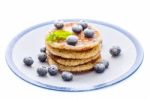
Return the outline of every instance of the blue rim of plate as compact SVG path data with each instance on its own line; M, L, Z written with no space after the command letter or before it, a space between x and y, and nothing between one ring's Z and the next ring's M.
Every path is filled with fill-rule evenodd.
M10 42L6 51L6 56L5 54L6 61L9 67L13 73L23 80L33 85L43 88L53 90L68 92L77 92L90 91L99 89L114 85L126 79L134 73L135 73L142 63L144 58L144 53L142 48L140 44L137 39L133 37L130 33L124 30L117 26L107 23L99 21L92 20L86 19L84 20L87 21L91 23L103 25L114 29L118 31L119 31L130 39L133 43L136 49L137 55L135 62L131 68L125 73L119 77L109 82L93 86L90 87L85 89L74 89L66 87L61 87L45 84L42 83L34 80L27 77L22 73L18 70L13 61L12 55L13 49L17 41L26 34L33 30L41 27L47 25L53 24L54 21L47 22L36 25L29 28L25 30L20 33ZM70 21L79 21L82 19L61 19L65 22Z

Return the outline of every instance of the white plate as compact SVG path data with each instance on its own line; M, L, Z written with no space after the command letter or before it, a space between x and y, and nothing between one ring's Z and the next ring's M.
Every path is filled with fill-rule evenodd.
M102 22L100 22L92 20L85 20L90 24L96 27L101 31L103 39L102 56L102 58L108 60L110 64L108 69L103 73L101 74L97 74L93 71L88 73L78 75L74 75L74 79L70 82L66 82L62 80L60 74L57 74L59 75L53 77L49 75L46 76L48 77L39 77L36 72L36 68L40 66L47 65L46 63L43 64L38 61L37 56L40 52L40 48L44 46L44 42L45 36L52 27L53 29L53 23L54 21L49 22L40 24L27 29L16 36L10 43L6 52L6 60L8 65L13 72L19 77L25 81L32 84L43 88L62 91L86 91L103 88L117 83L127 78L136 71L141 64L143 59L143 51L139 43L138 42L132 35L116 26ZM121 55L119 57L115 58L111 57L110 53L109 55L109 50L113 45L117 45L121 47L122 51ZM23 58L27 56L31 56L34 60L34 63L31 68L24 66L23 62ZM66 21L64 22L73 21L78 21L81 19L68 19L63 21Z

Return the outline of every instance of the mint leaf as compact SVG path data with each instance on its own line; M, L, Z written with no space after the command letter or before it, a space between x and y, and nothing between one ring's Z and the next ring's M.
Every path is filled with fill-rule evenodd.
M50 32L48 36L46 38L46 42L52 42L61 40L65 40L69 35L72 35L72 33L68 31L62 30L56 30L51 32Z

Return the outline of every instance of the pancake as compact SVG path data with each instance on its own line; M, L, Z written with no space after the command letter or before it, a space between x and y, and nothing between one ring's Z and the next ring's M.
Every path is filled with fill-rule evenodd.
M75 45L77 46L71 46L67 44L65 40L64 41L54 42L49 42L45 41L46 45L49 46L53 47L53 48L65 50L80 51L87 50L92 48L102 43L102 39L99 31L89 25L88 24L88 28L92 28L93 32L94 30L94 34L93 38L88 38L84 37L84 35L83 30L80 34L76 35L74 32L73 34L77 36L78 36L79 39L77 44ZM72 26L78 23L74 22L67 22L69 23L65 23L64 26L63 30L69 31L72 32ZM50 33L55 30L56 29L54 29L50 31Z
M54 64L56 64L58 67L59 71L67 71L75 73L79 73L88 71L92 69L94 69L92 68L96 65L95 64L101 61L101 58L99 57L96 59L92 61L85 64L80 65L76 66L65 66L55 62L54 60L53 62L53 59L51 57L47 56L47 60L49 64L49 65Z
M45 43L46 47L47 61L49 64L49 65L56 64L60 72L61 71L67 71L75 73L79 73L87 71L92 70L95 65L96 64L101 61L101 53L100 55L101 50L102 40L100 31L96 29L92 26L89 23L88 26L87 28L86 26L87 32L86 29L84 34L84 29L77 28L77 30L81 31L79 34L76 30L72 30L74 25L78 25L78 23L76 22L66 22L62 25L65 25L61 28L59 28L56 26L50 30L49 34L46 36ZM81 26L81 24L80 23L80 27L83 28ZM78 38L77 39L73 38L74 37ZM72 44L69 42L73 42ZM72 38L71 35L73 35L73 36ZM77 33L74 33L75 32Z
M51 54L50 57L56 62L62 65L69 66L77 66L83 64L84 64L93 60L98 59L96 58L100 57L100 53L98 52L96 55L90 58L84 59L67 59L56 56Z
M98 45L91 49L84 51L75 51L65 50L53 48L49 46L46 45L46 47L47 53L54 54L52 55L58 56L63 58L74 59L85 59L90 58L94 56L99 52L100 52L101 48L99 47L102 45Z

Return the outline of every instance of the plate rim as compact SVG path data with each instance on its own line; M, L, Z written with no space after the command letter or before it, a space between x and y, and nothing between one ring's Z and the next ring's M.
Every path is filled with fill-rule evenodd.
M8 66L13 73L20 78L25 81L33 85L43 88L53 90L67 92L77 92L90 91L105 88L109 86L115 85L116 84L126 79L136 72L141 65L143 61L144 57L144 52L142 47L138 40L133 36L132 35L132 34L117 26L112 24L100 21L93 20L89 19L85 19L83 20L90 22L91 23L103 25L114 29L118 31L119 31L126 36L131 40L135 47L137 52L137 56L135 61L132 67L125 73L119 77L109 82L93 86L91 86L86 89L75 89L67 87L61 87L45 84L39 82L34 80L27 77L22 73L18 70L13 61L12 56L13 47L14 47L16 42L22 37L26 34L35 29L39 28L43 26L52 24L54 21L54 20L47 22L41 23L30 27L21 32L13 38L9 44L8 45L7 49L5 53L5 59ZM84 19L61 19L59 19L65 21L63 22L72 21L78 21L82 20Z

